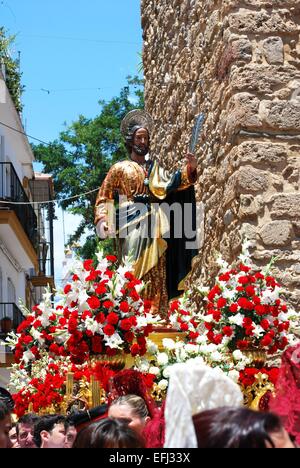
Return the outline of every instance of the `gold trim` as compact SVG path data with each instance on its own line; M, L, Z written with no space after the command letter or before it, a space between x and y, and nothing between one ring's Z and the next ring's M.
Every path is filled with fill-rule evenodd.
M0 211L0 224L8 224L12 229L18 238L20 243L24 249L27 255L33 264L36 271L38 271L38 261L37 254L22 226L16 215L13 211Z
M135 265L134 271L137 278L141 279L153 268L158 264L158 260L163 256L167 249L167 242L162 239L154 239L154 242L145 250L140 258Z
M54 278L52 277L40 276L30 277L30 281L34 287L47 287L49 284L52 289L55 289L55 285Z

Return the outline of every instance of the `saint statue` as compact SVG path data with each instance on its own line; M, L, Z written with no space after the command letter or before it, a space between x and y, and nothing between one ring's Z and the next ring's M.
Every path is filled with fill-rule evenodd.
M199 251L195 247L187 248L187 243L196 238L196 209L194 185L197 179L197 161L193 154L187 153L184 168L171 173L165 170L149 155L151 134L154 125L150 114L140 110L130 111L122 122L121 131L125 138L129 159L117 163L111 167L101 187L97 198L95 210L95 222L98 235L102 240L110 236L117 238L120 262L130 255L134 263L134 275L145 283L144 298L151 300L153 305L152 312L158 313L161 317L166 318L169 301L181 295L184 289L184 284L191 270L192 261ZM188 206L188 215L182 212ZM186 231L192 232L192 235L186 235Z

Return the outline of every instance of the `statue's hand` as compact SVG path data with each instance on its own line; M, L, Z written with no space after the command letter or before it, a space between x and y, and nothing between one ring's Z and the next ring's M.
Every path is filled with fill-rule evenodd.
M187 153L186 157L186 161L187 163L190 167L192 171L196 170L197 168L197 160L194 154L190 153Z
M96 230L99 238L103 240L107 238L109 234L109 230L107 222L103 221L99 221L96 227Z

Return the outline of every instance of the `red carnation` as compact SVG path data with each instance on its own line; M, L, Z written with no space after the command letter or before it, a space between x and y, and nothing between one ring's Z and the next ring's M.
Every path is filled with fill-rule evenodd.
M97 287L95 291L97 295L102 295L106 293L107 292L106 285L102 283L100 283Z
M95 296L93 296L87 300L87 302L89 306L92 310L95 310L100 308L101 304L100 300Z
M115 329L112 325L108 325L103 328L104 335L105 334L107 336L111 336L115 334Z
M113 312L108 314L107 319L108 324L113 325L117 325L117 324L119 320L119 316L115 313L114 314Z
M134 334L132 332L128 331L129 332L126 332L124 336L126 341L129 343L132 343L134 338Z
M106 258L109 262L113 263L117 262L117 257L112 255L108 255Z
M221 298L217 301L217 305L218 309L221 309L227 305L227 300L225 298Z
M125 331L129 331L130 330L132 326L132 322L128 319L125 319L120 322L120 328Z
M273 341L273 338L269 335L271 334L267 334L260 342L260 345L263 347L267 347L271 345Z
M249 345L248 341L244 340L239 340L237 343L237 348L241 350L247 350L249 346Z
M102 353L103 349L102 343L102 339L98 336L96 336L92 338L92 349L94 353L98 354Z
M247 286L246 289L245 289L248 296L253 297L255 294L255 290L253 286Z
M84 261L83 265L85 270L87 271L91 271L93 267L93 260L88 260Z
M114 303L111 301L106 301L103 303L103 307L106 309L109 309L114 307Z
M106 319L105 318L105 314L101 312L102 313L97 314L96 318L95 319L97 323L102 324L104 323Z
M270 328L270 323L267 319L263 319L265 320L262 320L260 324L262 328L266 331Z
M133 344L131 347L130 352L131 350L131 355L134 357L138 355L140 352L140 346L137 344Z
M230 312L233 313L237 313L238 311L238 304L232 304L230 307Z
M182 323L180 327L182 332L187 332L189 328L187 323Z
M130 312L129 311L129 304L126 302L124 301L120 303L120 308L121 312L126 313Z
M226 326L223 328L223 332L225 336L230 337L233 335L233 330L230 326Z
M69 284L67 284L64 289L64 294L68 294L72 289L71 285Z

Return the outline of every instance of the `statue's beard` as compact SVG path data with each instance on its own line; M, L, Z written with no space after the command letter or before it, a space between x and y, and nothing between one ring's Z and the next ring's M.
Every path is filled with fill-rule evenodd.
M146 146L141 147L143 146L134 145L133 147L133 151L139 156L146 156L149 152L149 148L150 147Z

